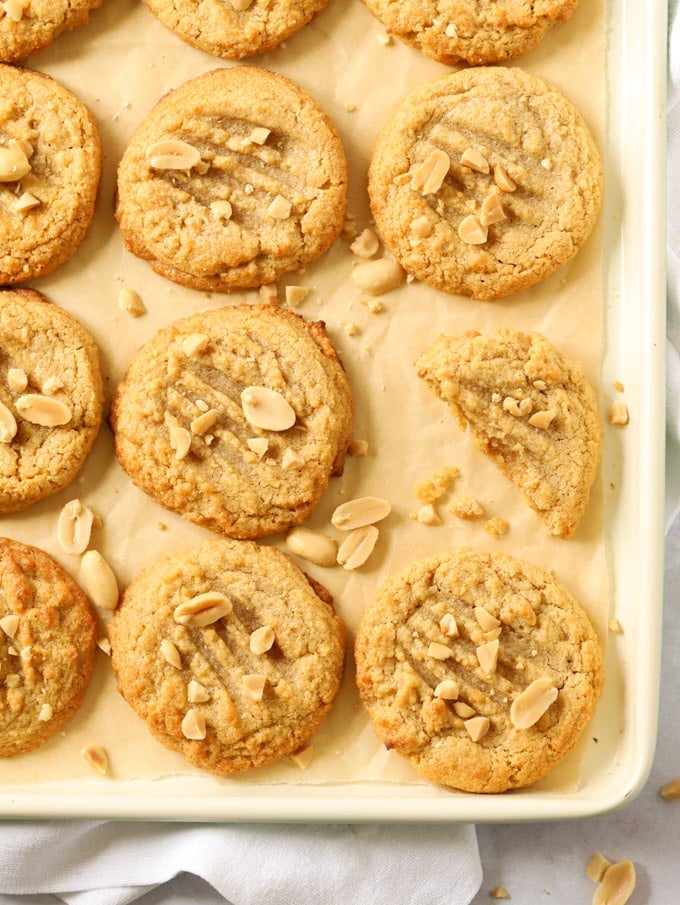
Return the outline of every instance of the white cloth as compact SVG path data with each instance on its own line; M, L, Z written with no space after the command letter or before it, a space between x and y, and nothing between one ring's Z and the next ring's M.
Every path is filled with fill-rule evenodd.
M317 905L408 905L418 901L434 905L468 905L478 889L482 878L473 826L356 826L171 824L93 821L70 823L58 822L4 824L0 830L0 905L46 905L60 900L71 905L127 905L159 886L156 902L227 903L238 905L290 905L302 900ZM26 894L50 894L25 898Z

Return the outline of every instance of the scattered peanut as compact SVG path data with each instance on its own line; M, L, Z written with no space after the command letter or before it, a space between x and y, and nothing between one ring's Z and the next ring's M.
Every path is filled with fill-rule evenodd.
M612 864L606 870L596 890L592 900L592 905L625 905L634 891L636 880L635 868L632 862L628 860L623 860Z
M337 560L338 546L334 539L326 535L303 526L291 528L286 537L286 545L292 553L322 567L334 566Z
M460 239L465 243L471 245L480 245L485 243L488 238L488 228L482 224L476 214L470 214L461 221L458 228L458 234Z
M351 530L340 546L337 553L337 562L347 570L352 570L364 565L374 550L379 534L378 529L373 525L366 525Z
M52 427L62 426L68 424L72 417L71 409L64 403L49 396L31 393L18 397L15 403L16 410L23 419L39 426Z
M68 554L78 555L84 552L90 543L91 533L94 522L94 512L77 498L68 502L61 508L57 523L57 539L64 552Z
M232 604L228 597L218 591L209 591L195 596L175 607L173 615L175 621L182 625L194 627L204 627L212 624L232 613Z
M345 530L350 530L373 524L386 518L391 513L391 505L388 501L377 497L367 496L348 501L335 509L331 517L332 526Z
M98 550L90 550L85 552L81 560L80 569L81 583L92 601L97 607L109 611L114 611L118 603L119 593L117 580L111 567Z
M96 745L86 745L80 752L83 758L94 770L102 775L106 775L109 770L109 766L108 757L103 747Z
M428 156L413 172L411 178L411 188L423 195L436 193L441 187L450 167L450 159L447 153L439 149L433 149Z
M146 157L150 166L155 169L189 170L200 162L201 158L200 152L196 148L184 141L176 139L161 140L146 148Z
M128 288L124 288L120 290L118 298L118 305L121 310L125 311L135 318L141 316L146 312L146 308L139 294L134 290Z
M534 725L543 715L558 697L558 690L553 684L549 677L544 676L536 679L520 693L520 694L513 702L510 709L510 718L513 725L519 729L527 729Z
M241 401L243 413L248 423L257 428L276 431L284 431L295 425L296 415L294 410L287 401L279 392L263 386L249 386L241 392Z
M206 736L206 725L204 717L199 711L194 708L190 708L187 712L182 721L181 728L184 737L190 740L203 740Z
M249 648L251 652L260 655L265 653L271 649L275 641L275 633L271 626L267 625L263 625L251 633L249 641Z
M381 258L364 262L353 267L351 277L354 283L363 291L371 295L380 295L395 289L404 281L404 271L398 263L388 258Z

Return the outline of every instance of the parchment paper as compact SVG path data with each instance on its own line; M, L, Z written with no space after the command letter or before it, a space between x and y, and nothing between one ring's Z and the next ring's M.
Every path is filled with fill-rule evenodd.
M383 580L415 558L459 545L503 551L550 568L589 612L603 641L606 633L607 586L602 487L597 482L585 517L572 540L552 539L519 494L461 433L444 406L415 374L412 361L438 334L509 327L540 331L564 352L581 359L591 384L598 388L602 346L602 242L600 225L574 260L541 284L506 300L490 303L452 296L413 281L381 297L383 311L373 313L349 276L356 259L343 238L317 263L281 282L306 286L312 291L297 311L308 319L323 319L353 383L356 407L355 437L368 441L368 456L348 458L343 478L335 479L308 525L338 535L328 521L339 502L368 493L390 499L394 511L380 527L380 540L369 562L356 572L299 564L330 590L349 629L349 647L362 612ZM224 295L199 293L170 283L125 251L113 217L115 170L132 130L164 92L197 74L229 63L188 47L159 23L140 1L106 0L87 26L61 38L26 64L54 76L86 102L100 123L106 164L94 224L73 260L32 286L78 317L99 345L108 394L121 378L132 354L163 325L203 308L260 301L256 291ZM366 189L366 170L374 137L396 103L413 88L451 70L397 41L383 42L384 29L358 0L331 0L325 12L277 51L241 63L275 69L295 80L318 101L338 126L350 164L348 211L360 228L371 225ZM169 513L137 491L114 460L110 430L105 424L81 475L68 489L22 513L1 518L0 533L46 549L77 579L80 558L64 554L56 541L56 520L63 503L78 496L103 520L91 539L112 566L122 587L160 555L182 550L210 534ZM93 778L79 753L84 744L102 744L110 758L111 774L100 781L119 783L192 770L183 759L159 746L117 692L107 657L101 652L84 706L61 733L33 753L0 761L0 784ZM313 741L314 761L304 772L288 761L229 780L214 779L216 790L237 783L311 784L364 781L421 782L408 764L378 744L354 688L350 654L342 691L329 717ZM584 0L569 23L554 28L538 48L513 64L549 78L581 110L601 149L605 149L604 0ZM443 524L425 527L409 517L419 506L412 489L446 465L461 471L453 491L472 495L485 507L485 519L462 521L438 507ZM547 790L568 792L579 783L579 750L539 785ZM136 319L118 308L118 293L124 286L138 291L148 311ZM507 535L496 539L483 530L487 518L497 514L510 523ZM266 541L286 549L282 535Z

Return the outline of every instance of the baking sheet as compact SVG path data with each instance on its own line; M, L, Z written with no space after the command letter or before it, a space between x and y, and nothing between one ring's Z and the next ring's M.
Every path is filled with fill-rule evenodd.
M226 781L187 768L181 757L158 746L115 691L107 659L102 653L85 704L61 734L33 753L0 762L0 813L7 816L101 816L257 820L473 820L542 819L598 813L620 804L640 787L650 764L655 734L662 541L664 284L663 279L663 106L665 22L660 12L584 0L570 23L549 33L542 45L515 64L550 78L581 110L604 154L607 184L605 206L597 230L573 262L535 288L495 304L476 302L411 283L381 298L385 310L372 313L349 277L354 258L343 238L317 263L283 281L311 288L298 313L325 321L354 387L357 406L355 437L368 440L368 457L348 459L343 478L335 480L308 524L324 530L337 503L364 493L386 496L394 506L371 561L357 573L303 566L330 589L352 636L364 607L386 576L418 556L456 545L501 550L551 567L590 613L607 648L607 677L603 699L577 750L544 780L527 790L498 796L475 796L443 790L419 780L407 764L377 743L353 687L351 657L340 698L314 741L314 762L303 772L289 761ZM112 216L115 168L133 128L162 94L191 76L226 63L187 47L133 0L107 0L86 28L64 36L27 64L51 74L84 99L99 121L105 150L105 172L94 225L74 259L33 286L79 317L99 344L109 392L119 380L133 351L168 321L206 307L257 301L257 292L210 296L170 284L124 250ZM605 430L602 476L577 535L568 541L548 537L537 518L487 461L472 450L441 404L414 375L412 360L438 333L494 329L502 325L539 330L566 352L580 358L592 383L600 388ZM351 166L348 212L362 228L370 223L364 180L373 138L394 104L413 87L450 70L397 42L383 43L384 30L358 0L332 0L322 15L278 50L244 63L276 69L294 79L318 100L338 126ZM91 457L74 485L24 514L2 518L1 533L43 547L77 578L78 558L65 556L55 541L56 518L63 503L78 496L103 519L92 543L110 561L122 587L160 554L180 550L208 534L163 511L133 487L113 460L110 432L104 427ZM474 496L511 526L505 538L490 538L480 522L459 522L449 514L438 528L419 525L408 516L418 507L412 487L451 464L461 471L454 490ZM95 778L78 753L88 743L103 744L111 759L111 776ZM118 291L125 286L139 291L148 312L136 320L117 308ZM607 427L606 413L613 398L624 398L632 414L626 429ZM606 638L609 615L619 618L625 633Z

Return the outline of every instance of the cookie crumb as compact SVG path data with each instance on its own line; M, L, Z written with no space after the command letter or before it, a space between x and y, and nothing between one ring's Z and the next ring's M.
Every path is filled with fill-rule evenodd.
M470 520L478 518L482 516L484 512L483 508L479 502L472 497L461 495L456 495L451 501L447 508L452 514L461 519L466 520Z
M350 456L361 457L365 457L368 453L368 441L361 439L352 439L349 443L347 452Z
M509 894L503 886L499 886L491 890L489 894L491 898L496 899L506 899L510 898Z
M509 525L507 521L500 517L496 516L488 520L484 527L485 531L492 536L497 537L505 536L509 529Z
M279 305L278 290L275 284L267 284L260 287L258 291L259 296L262 303L270 305Z
M429 504L433 503L442 497L450 488L452 482L460 476L459 470L454 466L447 466L434 474L431 478L414 486L412 493L414 497L425 504Z

